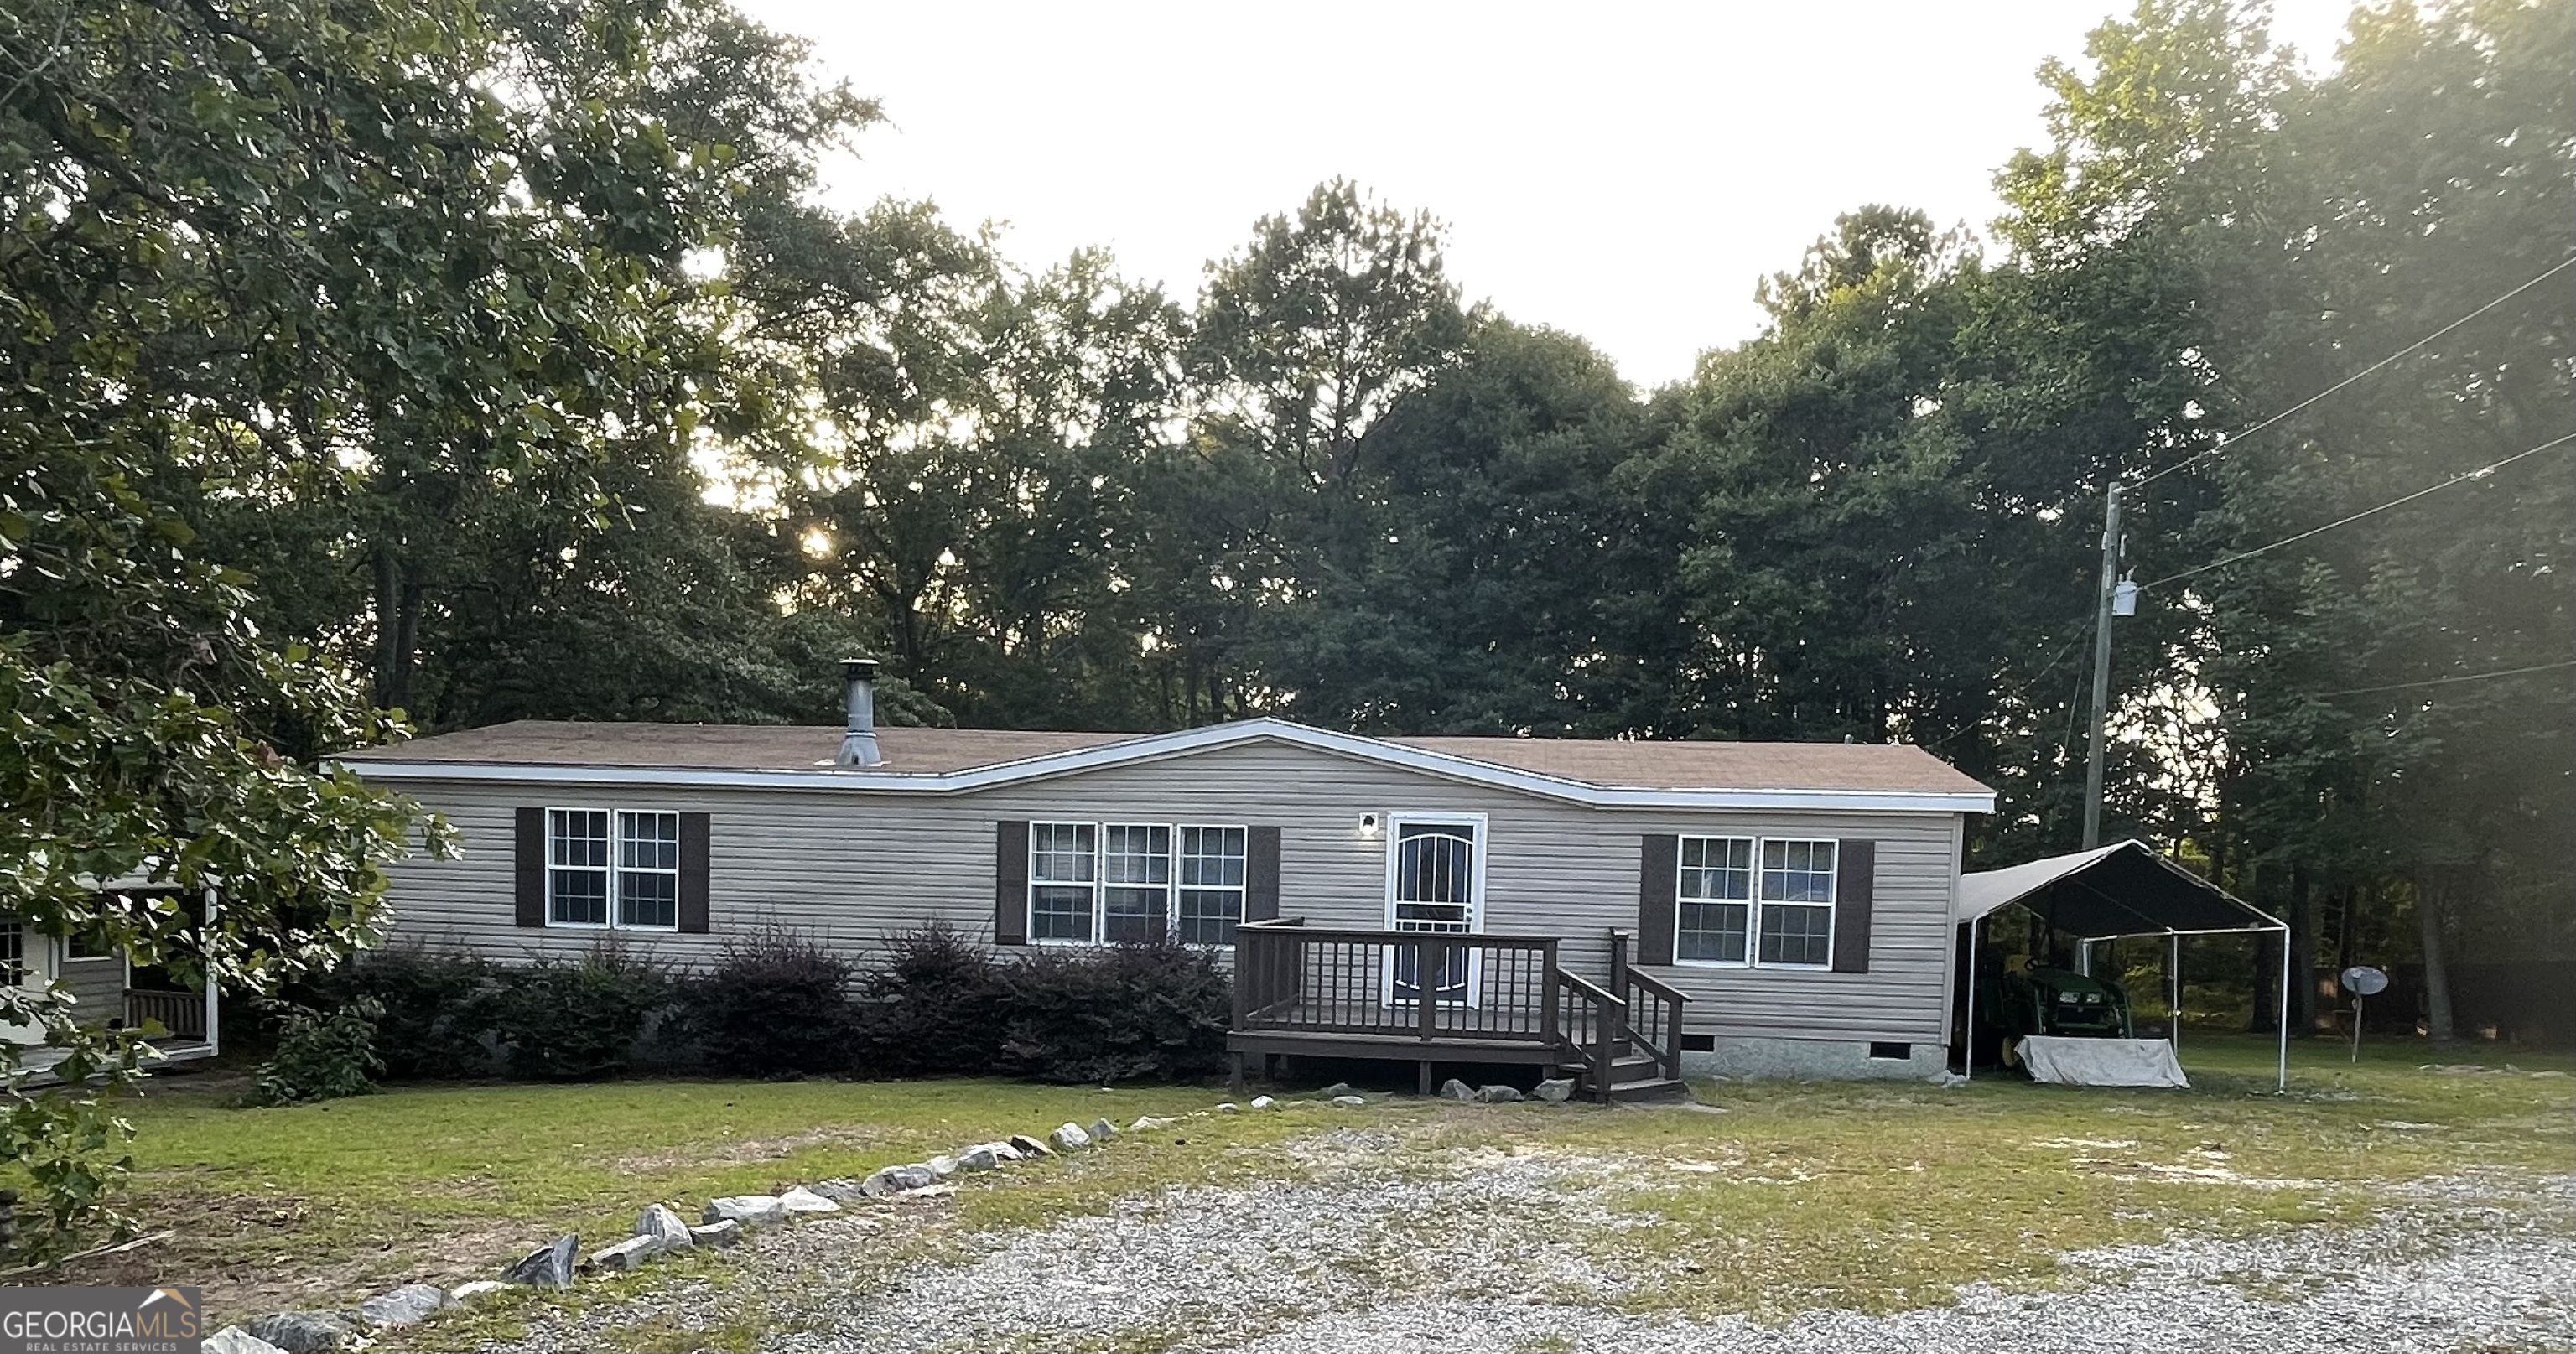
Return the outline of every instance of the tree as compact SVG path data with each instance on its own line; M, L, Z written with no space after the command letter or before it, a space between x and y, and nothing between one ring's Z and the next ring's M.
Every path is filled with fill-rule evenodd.
M106 1L0 12L0 554L0 907L43 936L97 933L135 960L245 993L330 965L380 934L385 863L415 844L442 849L444 829L316 757L384 737L411 680L410 654L463 528L500 489L604 517L614 511L602 465L684 455L712 351L680 260L724 220L738 183L718 149L675 145L658 122L594 95L642 88L674 12L284 3L247 13L210 0L170 6ZM208 521L259 511L289 515L322 498L345 507L282 538L369 570L373 636L339 625L329 638L373 648L373 687L322 647L271 639L255 622L254 582L209 547ZM14 1092L6 1132L53 1190L33 1247L58 1250L117 1176L120 1131L97 1096L78 1089L48 1097ZM72 1081L130 1077L138 1051L43 992L0 988L0 1018L43 1021ZM223 896L212 916L113 898L101 886L128 878Z

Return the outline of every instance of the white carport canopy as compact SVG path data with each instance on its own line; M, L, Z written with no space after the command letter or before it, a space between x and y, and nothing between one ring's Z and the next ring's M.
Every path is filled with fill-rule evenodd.
M1967 1025L1973 1039L1977 921L2003 908L2019 905L2053 928L2086 943L2138 936L2168 936L2173 946L2175 982L2179 991L2180 941L2183 936L2278 931L2283 934L2278 1084L2285 1091L2290 972L2287 925L2156 853L2144 843L2133 839L2092 850L2038 860L2002 869L1961 875L1954 921L1971 925Z

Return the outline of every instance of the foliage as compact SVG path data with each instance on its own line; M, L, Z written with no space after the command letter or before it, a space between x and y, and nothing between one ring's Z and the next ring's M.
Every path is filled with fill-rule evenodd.
M882 960L862 975L858 1068L871 1077L892 1078L942 1074L983 1075L994 1069L1004 1025L1007 988L1002 964L984 943L944 923L935 923L888 937Z
M612 944L601 944L575 960L544 956L533 963L497 970L498 981L475 994L473 1012L499 1049L506 1069L512 1076L542 1081L581 1081L613 1076L630 1069L650 1019L665 1009L676 993L675 979L664 967Z
M850 1068L860 1029L853 994L855 964L807 937L777 930L727 942L721 960L706 972L691 975L680 987L683 1035L705 1067L730 1075L761 1077L842 1072Z
M104 1084L72 1084L36 1094L14 1093L0 1112L0 1147L30 1188L16 1212L17 1238L10 1257L21 1263L44 1263L73 1251L85 1239L102 1228L120 1236L133 1230L132 1220L114 1211L113 1199L132 1177L134 1126L119 1109L120 1083L111 1079Z
M1099 1084L1145 1080L1185 1080L1211 1075L1223 1066L1232 1001L1230 980L1209 952L1166 942L1074 949L1035 949L1003 966L1005 1001L999 1068L1050 1083Z
M262 1105L300 1104L367 1094L376 1088L374 1077L386 1068L377 1051L384 1008L372 999L361 999L327 1011L289 1004L281 1015L276 1043L270 1059L257 1070L255 1098Z
M297 987L295 996L307 1005L329 1009L368 1003L377 1009L375 1050L388 1079L450 1078L485 1074L493 1060L478 1022L488 990L504 980L506 971L477 955L404 944L363 952L332 973Z

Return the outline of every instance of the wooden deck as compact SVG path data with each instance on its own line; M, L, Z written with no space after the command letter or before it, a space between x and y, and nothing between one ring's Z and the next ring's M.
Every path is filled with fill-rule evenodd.
M1237 930L1235 1016L1228 1042L1240 1084L1246 1058L1282 1055L1408 1061L1417 1064L1419 1087L1427 1095L1435 1062L1521 1065L1576 1073L1587 1092L1603 1099L1678 1090L1681 1008L1687 997L1625 965L1625 936L1612 933L1610 988L1560 967L1560 937L1320 928L1289 919L1245 924Z

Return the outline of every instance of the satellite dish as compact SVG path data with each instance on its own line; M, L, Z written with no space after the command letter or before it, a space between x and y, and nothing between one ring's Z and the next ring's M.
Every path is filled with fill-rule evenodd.
M2343 970L2339 977L2339 983L2348 992L2360 997L2376 995L2386 990L2389 982L2387 974L2378 968L2367 966L2354 966Z

